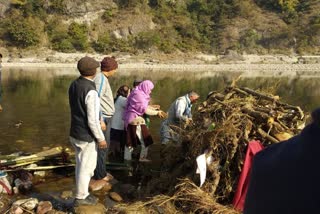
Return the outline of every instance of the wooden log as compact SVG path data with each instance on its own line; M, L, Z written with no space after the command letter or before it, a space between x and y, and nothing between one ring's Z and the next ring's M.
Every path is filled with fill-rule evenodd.
M273 143L278 143L279 141L275 138L271 136L264 131L260 128L257 129L259 130L257 130L260 135L264 138L268 139L269 140Z
M275 102L279 100L279 97L277 96L269 96L255 91L251 89L245 87L241 87L240 90L247 92L247 93L260 98L270 101Z

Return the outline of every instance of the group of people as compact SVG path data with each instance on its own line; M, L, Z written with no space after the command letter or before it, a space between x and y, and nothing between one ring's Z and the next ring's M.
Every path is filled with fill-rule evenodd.
M106 57L100 62L90 57L83 57L78 61L77 66L80 73L80 77L73 81L69 88L69 103L71 111L71 126L69 139L76 152L76 185L75 206L96 204L97 200L93 195L89 194L89 187L94 186L98 182L108 182L114 178L106 169L106 162L108 154L113 158L118 160L131 161L133 152L139 144L141 149L138 159L141 162L149 162L148 155L148 151L149 145L153 144L153 140L149 131L149 116L157 116L161 118L168 117L163 122L161 126L161 143L166 144L170 141L177 141L178 137L171 129L170 125L187 124L192 120L191 109L192 104L199 99L199 95L193 91L175 100L169 109L168 115L160 109L160 105L151 105L150 101L151 99L150 94L154 87L153 81L147 80L135 81L132 91L128 85L123 85L117 90L115 99L111 89L108 78L114 75L118 67L117 61L112 57ZM100 66L101 72L96 72Z

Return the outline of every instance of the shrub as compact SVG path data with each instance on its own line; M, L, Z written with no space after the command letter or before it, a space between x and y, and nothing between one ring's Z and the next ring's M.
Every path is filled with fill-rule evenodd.
M88 29L87 25L83 24L79 24L74 22L72 23L71 23L68 29L68 34L70 38L70 40L73 46L76 50L81 51L87 50L89 46L88 37Z
M134 41L135 48L141 49L143 50L147 50L154 46L158 46L160 44L161 40L159 34L156 32L141 32L143 33L139 33L137 37L135 39L135 43Z
M105 34L99 36L98 40L92 43L92 46L95 51L102 53L106 53L106 52L111 50L111 39L109 33L105 33Z
M39 29L39 25L35 24L35 20L31 18L27 18L29 19L11 20L8 21L7 30L7 34L8 38L12 45L13 45L24 48L32 46L38 45L40 41L40 31L43 29Z

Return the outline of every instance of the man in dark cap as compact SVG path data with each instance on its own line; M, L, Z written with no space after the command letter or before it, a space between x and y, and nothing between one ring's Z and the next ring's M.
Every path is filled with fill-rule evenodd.
M78 62L77 67L81 75L81 76L72 82L69 88L69 101L71 112L70 142L75 147L76 165L75 173L76 181L76 192L74 206L85 205L93 205L97 203L97 199L93 196L89 194L89 183L95 169L97 160L97 144L100 149L103 149L107 147L107 143L100 127L99 113L100 105L98 94L93 80L96 74L96 69L100 66L99 62L90 57L83 57Z
M303 129L300 134L286 141L276 144L271 145L255 155L252 168L249 186L244 209L244 214L282 214L320 213L319 193L320 191L320 172L318 169L319 165L318 161L320 149L320 107L312 112L312 122Z
M101 127L103 131L107 143L110 143L110 139L111 121L113 115L115 111L113 93L111 88L109 82L108 78L114 75L118 67L118 64L114 57L105 57L101 62L101 72L97 74L94 80L97 92L100 98L101 122ZM98 149L98 153L97 164L96 168L94 172L94 179L90 183L91 189L97 189L95 184L101 183L96 181L103 179L107 182L113 178L112 174L106 172L106 162L108 150L107 147L103 149Z

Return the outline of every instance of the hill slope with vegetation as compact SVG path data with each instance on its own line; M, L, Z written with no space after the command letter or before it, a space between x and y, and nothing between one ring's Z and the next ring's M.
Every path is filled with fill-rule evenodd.
M189 52L195 52L199 51L211 54L223 54L230 50L256 54L279 53L320 54L320 0L314 0L85 0L0 0L0 46L12 50L21 49L36 50L41 47L63 52L95 52L105 54L116 51L127 52L135 54L157 52L162 53Z

